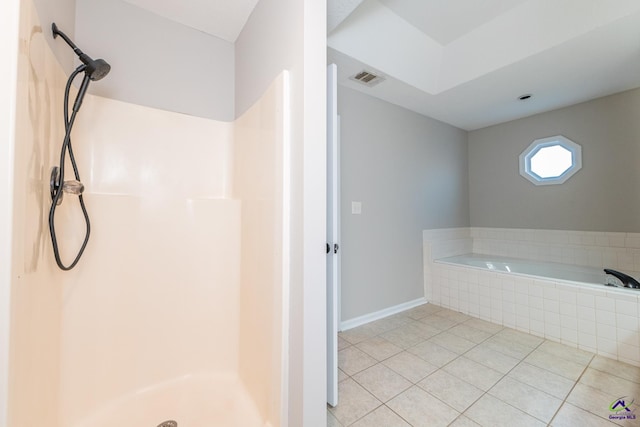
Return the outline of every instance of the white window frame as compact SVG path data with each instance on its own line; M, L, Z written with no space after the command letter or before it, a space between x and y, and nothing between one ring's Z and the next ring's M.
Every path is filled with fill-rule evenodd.
M582 157L581 146L573 141L560 135L535 140L519 155L519 169L522 176L535 185L555 185L564 183L582 168ZM531 160L539 150L546 147L554 146L558 145L569 151L572 157L572 166L559 176L546 178L541 177L531 170Z

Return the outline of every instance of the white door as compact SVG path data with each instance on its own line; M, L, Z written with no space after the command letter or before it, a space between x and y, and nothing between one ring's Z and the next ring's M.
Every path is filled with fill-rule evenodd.
M337 67L334 63L328 66L327 79L327 264L327 384L327 402L332 406L336 406L338 402L338 371L337 338L339 323L339 274L340 268L339 261L340 257L339 244L339 121L337 113Z

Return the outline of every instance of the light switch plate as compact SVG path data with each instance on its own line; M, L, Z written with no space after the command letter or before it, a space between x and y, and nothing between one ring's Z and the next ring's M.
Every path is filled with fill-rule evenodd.
M356 214L357 215L361 214L362 210L362 203L360 202L352 201L352 214Z

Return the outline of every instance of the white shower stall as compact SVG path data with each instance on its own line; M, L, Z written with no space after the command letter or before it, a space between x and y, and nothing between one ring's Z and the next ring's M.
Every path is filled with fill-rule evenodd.
M83 181L92 228L90 242L78 266L70 272L59 271L53 259L48 227L50 168L56 165L64 131L62 108L67 71L50 46L50 16L32 0L10 0L21 18L5 29L18 32L16 85L7 87L15 122L2 137L9 141L1 165L9 167L0 184L9 201L0 214L3 264L0 273L0 425L11 427L49 426L56 427L156 426L173 419L180 426L253 426L322 425L324 417L324 303L317 297L324 294L324 223L323 208L324 162L324 85L304 83L303 75L324 77L324 17L302 29L295 23L317 6L277 0L260 0L235 46L236 84L245 80L246 70L255 68L253 54L265 42L278 54L264 64L265 73L236 91L234 119L217 120L93 94L86 97L71 138ZM63 261L73 257L84 236L84 224L75 198L67 194L56 215L56 225ZM292 31L302 31L302 44L292 39L289 47L273 43ZM271 21L269 8L283 9L285 23ZM317 254L304 249L318 245Z

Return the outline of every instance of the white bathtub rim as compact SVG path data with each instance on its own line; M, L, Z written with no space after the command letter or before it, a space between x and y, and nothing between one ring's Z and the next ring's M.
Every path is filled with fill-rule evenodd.
M509 272L497 270L492 270L487 268L464 264L446 261L446 258L453 258L452 256L439 259L434 259L433 262L438 264L451 266L459 268L467 268L488 273L492 273L510 276L515 276L533 280L552 283L576 288L587 289L591 289L609 294L620 296L624 296L633 295L640 296L640 290L620 288L603 284L594 284L585 282L568 280L515 272ZM459 256L479 257L495 259L498 262L503 262L500 260L511 260L525 262L537 263L558 264L576 267L584 267L576 265L547 262L525 259L514 258L475 253L469 254L456 255Z

